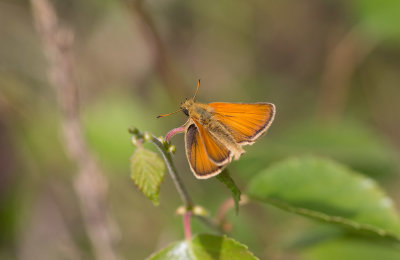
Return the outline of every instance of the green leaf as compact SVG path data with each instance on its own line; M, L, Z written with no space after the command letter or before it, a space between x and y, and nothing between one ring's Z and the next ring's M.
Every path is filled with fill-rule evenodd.
M394 239L400 242L400 222L391 200L372 179L365 177L342 165L331 160L312 157L304 157L302 158L291 158L276 164L263 171L251 180L248 191L250 197L269 203L291 212L326 222L337 224L352 229Z
M257 173L271 163L288 157L307 154L316 154L333 158L361 172L380 179L392 177L398 167L398 156L390 142L375 132L369 127L351 120L345 120L337 123L324 123L311 121L297 123L288 128L276 137L267 139L265 145L259 144L253 146L251 151L233 165L239 172L251 176Z
M130 160L131 164L131 174L130 176L132 180L144 194L147 197L152 201L154 205L159 205L159 194L160 186L164 178L165 174L165 165L161 158L159 157L157 153L151 151L143 148L138 148L134 153Z
M369 239L365 239L350 237L343 238L329 240L312 247L308 248L301 253L302 259L311 260L317 260L321 259L328 260L335 260L339 259L346 260L353 260L376 259L395 260L400 259L400 252L399 248L396 248L389 244L382 241L377 241Z
M217 175L217 179L221 182L226 185L227 188L231 191L233 200L234 200L235 206L235 210L236 214L238 214L239 208L239 204L241 193L239 189L232 178L231 177L227 169L225 169L221 174Z
M194 236L190 241L183 241L174 243L170 245L149 257L150 260L173 260L177 259L188 260L211 260L215 259L224 260L251 260L258 259L250 252L246 246L232 239L225 236L220 236L204 234Z

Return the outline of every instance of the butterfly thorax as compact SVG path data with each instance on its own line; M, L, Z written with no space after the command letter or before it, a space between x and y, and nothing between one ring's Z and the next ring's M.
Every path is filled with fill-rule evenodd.
M232 136L230 131L220 122L214 118L213 108L206 104L198 103L191 99L184 102L181 106L184 113L190 118L188 122L190 125L193 121L201 125L217 139L233 152L235 158L239 158L244 151L241 146L237 144Z

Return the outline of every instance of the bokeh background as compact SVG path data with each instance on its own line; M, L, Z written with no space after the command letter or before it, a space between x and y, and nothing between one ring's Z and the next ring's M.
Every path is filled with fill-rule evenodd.
M107 210L111 216L117 255L127 259L142 259L169 243L183 238L181 218L174 213L181 202L168 175L161 188L160 205L156 207L134 186L129 177L129 159L134 151L127 128L133 126L158 136L186 122L183 113L157 120L157 115L174 111L185 98L193 95L197 78L202 80L198 101L254 102L261 101L273 102L277 107L277 114L270 131L239 160L230 166L231 173L240 188L245 189L248 178L272 163L292 155L315 154L333 158L378 181L399 206L400 90L400 0L365 0L243 1L168 1L53 0L61 24L70 28L74 35L74 71L79 93L79 109L85 140L104 174L107 186ZM77 193L73 189L78 167L67 154L56 90L47 77L49 67L34 22L30 2L25 0L0 0L0 259L89 259L94 257L87 234ZM275 209L250 203L241 209L239 216L228 215L233 227L230 236L245 244L261 259L308 259L310 250L321 241L311 234L322 227L310 220ZM183 135L172 138L178 150L174 157L177 167L194 200L214 214L231 193L215 179L203 181L195 179L189 169L184 153ZM194 220L194 232L213 232Z

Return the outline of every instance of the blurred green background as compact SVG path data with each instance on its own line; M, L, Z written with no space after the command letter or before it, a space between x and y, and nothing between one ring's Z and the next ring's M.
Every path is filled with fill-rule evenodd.
M129 158L134 150L127 129L133 126L158 136L186 122L183 113L158 120L157 115L174 111L185 98L193 95L197 79L201 78L202 82L198 96L199 102L273 102L277 108L275 120L267 134L257 144L246 148L247 154L230 166L232 177L243 190L249 178L272 163L292 155L315 154L333 158L375 179L385 188L396 204L400 205L399 174L400 120L400 0L363 0L245 1L142 1L142 7L138 10L127 1L98 1L59 0L53 1L62 24L70 26L75 32L75 66L80 98L80 110L86 138L108 181L108 203L118 237L116 248L119 255L127 259L142 259L169 243L183 238L181 219L173 212L182 203L168 175L161 188L160 206L154 207L129 180ZM34 25L29 0L0 0L0 259L89 259L92 254L73 185L77 166L67 157L61 133L60 116L55 90L47 78L47 63ZM245 244L261 259L320 259L319 254L325 250L335 256L335 248L359 252L371 245L361 243L326 241L322 238L308 246L310 234L316 230L330 228L274 208L249 204L241 209L239 216L229 215L234 228L230 236ZM171 139L178 149L174 159L178 169L194 200L214 214L221 203L231 196L229 191L215 179L202 181L195 179L185 158L183 135ZM194 232L211 232L207 228L194 221Z

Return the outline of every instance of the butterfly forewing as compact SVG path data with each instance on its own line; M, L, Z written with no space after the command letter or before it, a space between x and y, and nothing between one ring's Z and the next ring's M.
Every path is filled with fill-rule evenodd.
M213 108L213 114L215 118L229 129L236 142L243 145L246 144L251 144L266 131L272 122L275 112L275 106L270 103L255 103L251 104L241 103L227 103L220 102L216 103L210 103L209 106Z
M222 166L218 166L210 160L207 154L199 132L195 124L190 124L186 132L185 138L186 148L187 157L191 168L196 177L203 179L211 177L216 175L221 172Z

